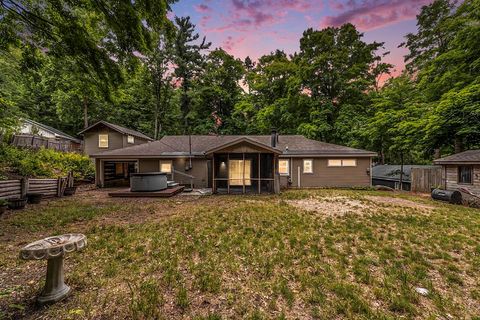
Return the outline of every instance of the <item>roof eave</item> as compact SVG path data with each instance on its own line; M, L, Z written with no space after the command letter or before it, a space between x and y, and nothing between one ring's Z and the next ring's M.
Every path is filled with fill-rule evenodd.
M480 159L479 161L463 160L435 160L432 162L436 165L456 164L480 164Z

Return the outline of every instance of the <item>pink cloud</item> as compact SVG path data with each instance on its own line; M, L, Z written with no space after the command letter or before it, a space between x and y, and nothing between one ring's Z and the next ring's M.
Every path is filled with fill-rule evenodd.
M222 43L221 47L226 51L232 54L235 50L234 49L243 42L244 42L245 38L245 37L240 36L235 38L231 36L228 36Z
M286 16L292 11L303 12L321 7L313 4L310 0L231 0L227 3L229 7L228 16L224 17L222 26L217 26L208 30L210 32L222 32L228 30L244 32L261 27L277 24L283 21Z
M349 0L345 3L330 2L330 6L335 9L340 10L347 10L335 16L327 16L322 20L321 27L334 26L339 26L345 23L349 22L355 25L360 29L365 31L383 27L383 26L396 23L405 20L414 19L422 6L429 4L433 0L395 0L391 1L385 0L376 0L359 2L354 0Z
M196 11L202 13L208 13L212 11L212 10L207 4L203 3L199 4L194 6Z

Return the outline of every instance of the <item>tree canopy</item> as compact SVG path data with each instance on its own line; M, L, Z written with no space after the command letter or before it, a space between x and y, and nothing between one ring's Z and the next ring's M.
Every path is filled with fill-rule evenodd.
M264 55L255 61L248 57L242 61L220 48L212 49L207 36L201 35L189 17L166 18L173 0L150 1L87 0L83 1L0 0L0 124L3 133L11 131L20 116L29 117L74 135L90 122L103 119L142 131L157 139L166 134L268 134L273 127L283 134L301 134L310 138L377 151L381 163L396 163L402 159L411 163L429 163L435 154L451 152L480 147L480 6L479 0L454 1L437 0L423 7L417 18L417 31L406 35L403 45L408 51L405 60L407 68L400 76L389 77L392 66L382 60L387 54L382 43L366 41L364 35L351 24L317 30L312 28L305 30L299 42L299 51L290 55L279 49Z

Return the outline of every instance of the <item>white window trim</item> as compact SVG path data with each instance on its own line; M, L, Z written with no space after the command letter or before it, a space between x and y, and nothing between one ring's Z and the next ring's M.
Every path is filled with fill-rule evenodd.
M99 134L98 137L98 147L104 149L109 148L109 135L107 134ZM100 137L102 136L106 136L106 146L102 146L101 143L101 139Z
M160 160L159 163L159 171L161 172L168 173L172 173L173 169L173 161L171 160ZM169 163L170 165L170 172L166 172L162 171L162 164L166 164Z
M136 143L135 142L135 137L131 135L127 135L127 143L132 144ZM130 140L131 138L131 142Z
M283 176L289 176L290 174L290 159L279 159L278 162L278 170L280 175ZM280 173L280 161L287 161L287 173Z
M313 174L313 163L314 163L313 159L303 159L303 164L302 162L303 168L303 173L306 174ZM305 169L305 163L306 161L310 161L311 165L310 166L311 171L308 171L308 173Z
M345 167L356 167L357 165L357 159L342 159L342 166ZM348 166L343 163L345 160L351 160L355 162L355 164L353 165L348 165Z
M342 160L340 159L327 159L327 166L330 167L342 167ZM334 161L332 160L338 160L340 161L340 165L330 165L330 161Z
M356 158L354 159L327 159L327 167L357 167L358 163ZM344 165L344 161L346 161L347 160L353 160L355 163L355 165ZM330 161L333 161L331 160L336 160L340 161L340 165L330 165Z

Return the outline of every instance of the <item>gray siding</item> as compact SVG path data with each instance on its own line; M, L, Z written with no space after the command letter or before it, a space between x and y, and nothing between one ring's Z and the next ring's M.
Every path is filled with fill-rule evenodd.
M290 175L292 183L291 187L296 188L298 187L298 168L300 168L300 188L325 187L365 187L371 185L371 179L368 173L370 169L370 157L347 158L350 159L356 159L358 165L354 167L328 167L328 158L321 158L305 157L305 159L313 159L313 173L303 173L303 158L290 158ZM287 187L288 176L280 176L280 183L282 188ZM338 159L338 157L332 158L330 159Z
M162 159L156 158L154 159L139 159L139 172L158 172L160 169L160 160L165 161L172 161L173 167L174 170L185 173L189 175L194 176L193 182L195 188L204 188L208 186L208 179L209 181L207 159L192 159L192 169L188 171L185 171L185 168L188 163L188 158L180 158ZM190 178L184 176L180 174L175 174L174 172L173 178L175 181L186 185L190 184ZM172 179L170 175L168 179Z
M123 148L148 142L146 139L135 137L135 143L131 144L127 143L127 136L117 131L111 129L107 127L102 127L100 128L95 128L88 132L84 132L84 153L88 155L96 154L101 152ZM109 148L98 148L98 134L108 134L109 140Z
M444 187L449 190L454 190L460 187L466 188L474 193L480 193L480 164L476 165L473 165L473 169L472 184L462 184L458 182L458 165L444 165L442 172L442 178L444 179L445 183Z

